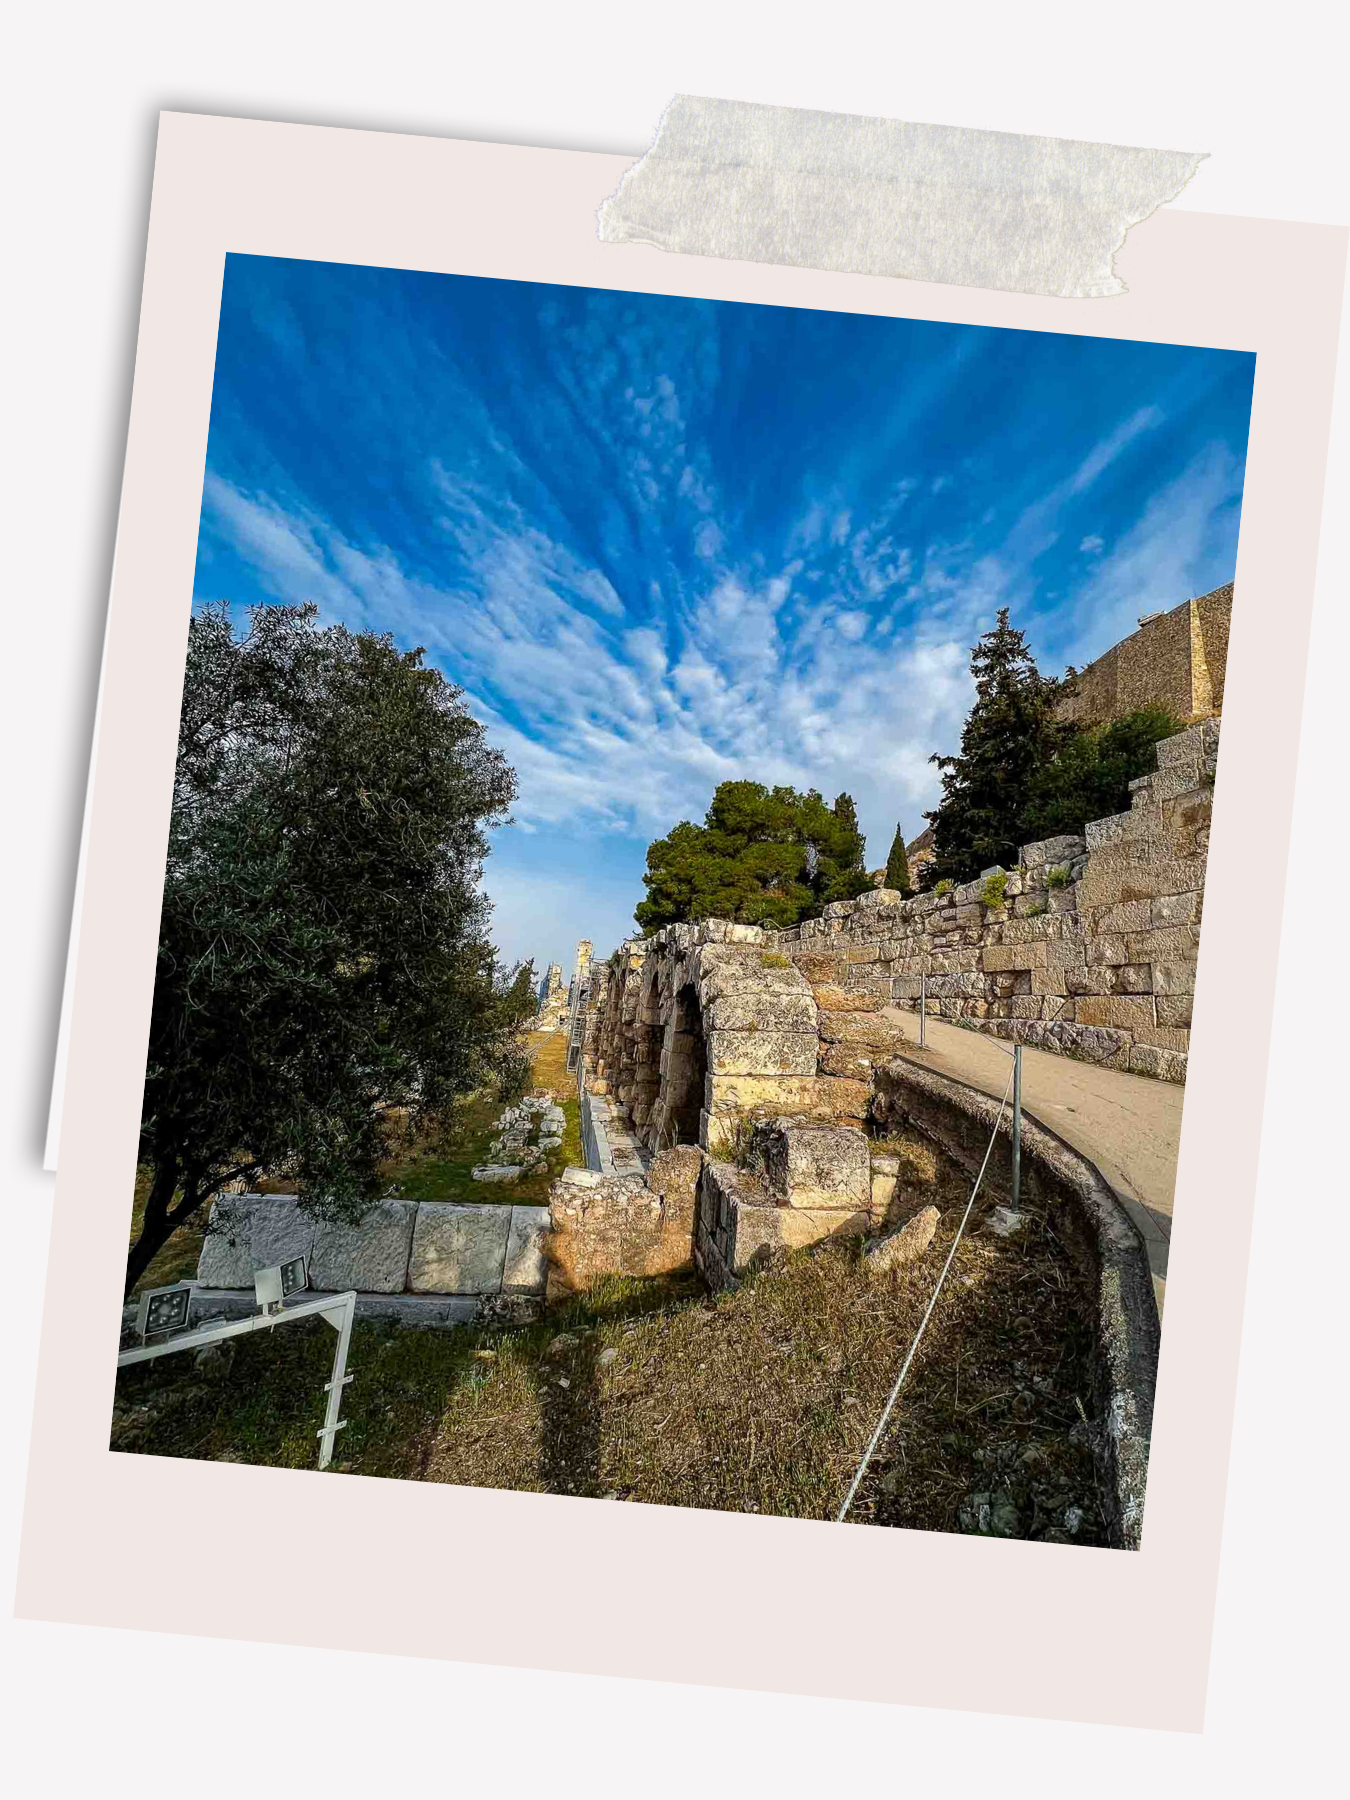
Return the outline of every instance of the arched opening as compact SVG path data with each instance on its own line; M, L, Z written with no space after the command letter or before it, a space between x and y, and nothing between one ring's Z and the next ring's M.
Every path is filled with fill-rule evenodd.
M700 1114L703 1107L707 1063L702 1014L696 989L691 983L676 994L665 1087L664 1136L668 1144L697 1144L699 1140Z

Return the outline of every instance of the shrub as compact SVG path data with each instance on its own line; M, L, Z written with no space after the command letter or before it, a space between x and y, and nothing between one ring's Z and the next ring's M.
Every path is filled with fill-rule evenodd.
M1045 914L1048 910L1046 902L1037 902L1028 907L1023 915L1025 917L1036 917Z
M940 897L946 896L952 892L955 884L951 879L944 878L936 883L933 892Z
M1047 870L1045 880L1047 888L1054 889L1062 889L1070 885L1072 878L1071 871L1068 865L1058 865Z
M1141 708L1107 726L1084 729L1063 746L1051 761L1040 768L1029 783L1021 816L1023 841L1033 842L1064 834L1080 834L1086 822L1125 812L1130 808L1129 782L1156 769L1156 743L1181 729L1180 723L1161 707Z
M1007 878L1005 872L989 876L985 881L981 895L981 902L987 907L997 908L1004 904Z

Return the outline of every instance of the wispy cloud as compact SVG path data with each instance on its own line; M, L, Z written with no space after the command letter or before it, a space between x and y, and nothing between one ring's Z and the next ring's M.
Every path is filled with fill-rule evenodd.
M426 646L518 771L521 793L488 870L499 939L509 951L557 955L590 906L612 922L639 897L644 845L681 817L700 818L717 782L734 776L853 793L877 863L899 818L914 832L938 793L930 753L954 747L970 697L969 646L1006 604L1046 666L1096 655L1147 611L1230 574L1247 402L1236 377L1218 430L1212 394L1239 360L1218 353L515 284L231 259L227 274L198 571L199 597L315 599L325 616Z

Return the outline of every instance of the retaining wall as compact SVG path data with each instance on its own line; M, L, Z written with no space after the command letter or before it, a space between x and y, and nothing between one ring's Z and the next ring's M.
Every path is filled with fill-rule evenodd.
M1023 1114L1021 1144L1021 1192L1028 1201L1047 1207L1068 1251L1091 1278L1095 1294L1092 1444L1113 1541L1126 1549L1140 1547L1160 1331L1146 1247L1097 1167L1033 1118ZM973 1178L981 1164L1000 1110L999 1103L975 1089L899 1058L877 1072L872 1112L880 1128L899 1120L928 1137ZM1011 1169L1011 1119L1005 1113L1000 1122L985 1182L1007 1192Z
M1082 837L1061 837L1023 847L1017 869L1006 872L1001 900L994 904L984 877L948 892L905 899L885 889L825 907L824 916L782 932L763 932L762 943L804 965L819 951L842 953L848 965L844 986L917 1010L925 973L928 1012L971 1028L1100 1064L1178 1082L1185 1081L1220 722L1214 718L1158 744L1156 771L1133 782L1130 812L1086 824Z
M251 1311L254 1272L304 1254L312 1287L319 1292L355 1290L365 1299L382 1298L389 1317L421 1316L428 1308L413 1301L454 1299L468 1304L448 1309L446 1323L499 1313L499 1300L511 1301L515 1313L543 1303L547 1280L546 1237L549 1226L549 1207L385 1200L372 1207L358 1226L319 1222L301 1210L296 1195L243 1194L215 1201L196 1276L203 1290L246 1297ZM368 1304L361 1311L381 1310Z

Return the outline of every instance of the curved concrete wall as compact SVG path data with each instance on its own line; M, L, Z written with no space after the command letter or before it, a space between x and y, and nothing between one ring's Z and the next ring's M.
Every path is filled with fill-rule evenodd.
M1097 1167L1043 1125L1023 1113L1021 1193L1051 1210L1069 1252L1092 1281L1096 1304L1094 1334L1093 1445L1109 1529L1117 1547L1138 1549L1141 1535L1160 1333L1147 1253L1142 1239ZM896 1059L876 1072L873 1114L880 1125L899 1120L920 1131L973 1176L979 1170L1000 1106L985 1094L904 1059ZM985 1182L1007 1190L1011 1169L1011 1118L1004 1113Z

